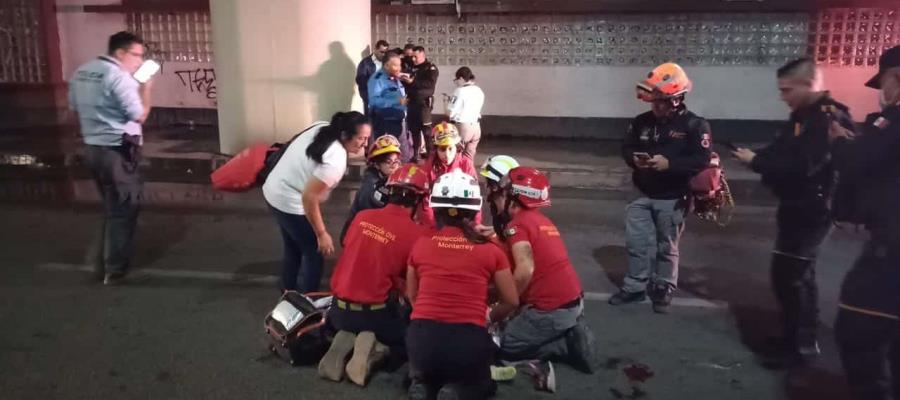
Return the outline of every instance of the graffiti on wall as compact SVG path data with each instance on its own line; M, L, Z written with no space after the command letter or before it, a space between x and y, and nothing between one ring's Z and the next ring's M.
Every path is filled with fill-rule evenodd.
M216 77L214 68L196 68L192 69L179 70L174 72L179 78L182 85L190 90L191 93L199 93L203 95L208 99L215 100L217 95L216 88Z

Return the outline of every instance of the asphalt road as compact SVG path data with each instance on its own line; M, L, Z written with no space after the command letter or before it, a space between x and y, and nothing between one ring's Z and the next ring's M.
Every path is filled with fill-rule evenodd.
M260 212L231 213L175 210L150 210L142 214L135 265L143 276L129 285L108 288L90 282L81 268L91 247L98 213L93 209L8 206L0 207L0 293L0 387L6 399L310 399L403 398L401 379L404 370L377 374L366 389L321 381L312 367L291 368L266 352L262 320L279 296L270 278L254 279L277 274L282 244L272 217ZM774 229L773 207L744 205L725 229L691 218L683 241L681 283L677 305L669 316L654 315L647 303L616 308L596 300L588 301L585 314L598 337L600 370L589 376L562 366L557 369L560 391L555 395L534 392L525 376L500 386L499 399L615 399L611 389L624 386L623 366L644 362L655 372L643 387L650 399L845 399L846 393L830 334L839 284L859 248L861 237L843 232L834 233L823 250L818 270L821 298L824 357L812 367L790 373L763 365L756 353L763 338L778 331L773 299L768 285L768 261ZM556 199L548 213L561 230L586 291L597 299L614 292L626 269L622 217L625 201L598 194ZM325 217L335 235L343 222L341 205L331 205Z

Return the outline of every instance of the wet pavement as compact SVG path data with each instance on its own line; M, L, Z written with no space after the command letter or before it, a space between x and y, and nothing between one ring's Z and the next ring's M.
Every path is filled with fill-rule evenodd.
M0 370L15 372L0 374L5 399L85 399L314 398L318 399L403 398L400 384L404 370L377 374L366 389L321 381L312 367L291 368L266 353L262 321L279 296L272 283L280 265L281 241L273 219L266 211L260 193L221 194L210 190L205 182L216 156L208 145L186 144L181 132L154 143L158 151L144 167L149 181L148 206L140 219L135 260L135 281L122 287L105 287L89 282L87 270L99 216L93 187L71 153L13 150L0 139L0 154L25 154L37 157L0 166L0 217L7 229L0 230L0 309L4 329L0 333ZM825 244L818 270L824 356L812 366L788 372L762 358L765 338L778 332L777 316L768 282L768 261L774 229L774 208L751 175L738 176L752 196L740 197L733 222L724 228L690 218L683 243L681 287L671 315L654 315L648 303L613 308L601 300L615 291L625 272L623 210L632 193L625 183L614 186L572 184L556 175L550 217L558 224L588 296L586 315L598 338L600 370L590 376L562 366L557 368L560 391L556 396L534 392L525 376L500 386L498 398L616 399L628 391L623 369L638 362L649 366L654 374L641 388L649 399L847 399L831 333L840 281L857 253L862 236L836 231ZM480 149L481 157L501 147L524 161L565 172L615 171L618 166L615 143L559 141L506 141L490 140ZM351 176L324 208L329 231L338 232L348 209L354 181ZM175 153L172 148L189 149L188 153ZM16 183L26 190L14 193Z

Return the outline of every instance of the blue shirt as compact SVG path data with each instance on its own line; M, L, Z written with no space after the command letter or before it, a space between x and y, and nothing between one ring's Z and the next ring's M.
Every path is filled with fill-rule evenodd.
M401 82L397 79L392 79L383 69L376 72L368 81L368 94L369 108L374 111L376 118L396 120L400 120L405 118L406 110L406 105L401 104L400 100L406 96L405 89Z
M107 56L102 56L83 65L75 71L69 83L69 107L78 113L81 130L85 143L90 145L117 146L122 144L124 134L140 135L140 126L136 122L145 112L138 90L140 85L129 73L122 69L118 61Z

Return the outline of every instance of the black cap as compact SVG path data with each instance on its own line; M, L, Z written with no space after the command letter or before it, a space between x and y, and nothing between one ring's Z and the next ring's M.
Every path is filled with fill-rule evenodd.
M876 89L880 89L880 80L882 75L891 68L900 67L900 44L883 52L879 60L879 72L864 85Z

